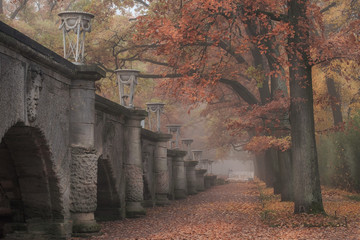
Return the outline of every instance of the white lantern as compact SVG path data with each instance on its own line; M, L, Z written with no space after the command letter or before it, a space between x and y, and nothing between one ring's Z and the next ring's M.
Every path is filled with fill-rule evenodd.
M85 32L91 32L91 19L94 18L94 15L84 12L70 11L66 11L58 14L61 19L61 23L59 29L63 29L64 58L71 60L78 64L84 63L85 45Z
M154 113L156 114L156 118L157 126L156 128L157 132L161 132L160 131L161 124L160 115L163 111L165 104L161 103L147 103L147 110L149 113L148 119L149 125L149 129L152 130L151 116L152 114L150 113Z
M115 71L117 76L118 83L119 89L120 104L129 108L134 108L134 106L133 101L135 92L135 88L137 84L137 78L139 74L139 70L127 69L119 69ZM127 104L126 100L128 99L130 100Z

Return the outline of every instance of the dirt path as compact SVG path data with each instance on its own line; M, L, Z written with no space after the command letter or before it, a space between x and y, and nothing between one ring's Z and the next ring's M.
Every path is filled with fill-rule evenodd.
M255 183L234 183L225 185L218 186L194 196L190 196L184 200L172 201L170 206L162 207L157 207L147 210L147 216L136 219L127 219L120 221L102 223L102 235L93 237L90 239L104 239L108 240L117 239L232 239L335 239L360 239L360 222L349 222L348 227L271 227L265 224L261 219L262 205L260 202L258 188Z

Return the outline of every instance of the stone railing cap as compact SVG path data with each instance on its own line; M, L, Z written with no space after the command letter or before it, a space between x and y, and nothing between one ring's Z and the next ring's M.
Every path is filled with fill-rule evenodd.
M82 11L64 11L59 13L58 12L58 16L62 17L64 15L70 14L74 14L85 15L91 18L94 18L94 15L90 13Z
M203 150L192 150L192 152L203 152Z
M96 95L95 98L95 108L96 110L100 110L110 114L121 115L123 115L129 118L136 116L144 119L148 114L148 112L144 110L136 110L127 108L121 105L98 95Z
M167 105L164 103L146 103L146 105Z
M187 138L188 139L185 138L180 140L183 141L195 141L193 139Z
M183 125L179 124L167 124L166 127L180 127Z
M198 163L198 161L189 161L185 160L184 163L185 161L185 166L193 167L197 165Z
M168 149L167 153L169 153L166 155L173 157L182 157L186 156L187 152L185 151L174 149Z
M164 142L169 141L172 137L172 135L171 134L155 132L143 128L142 130L141 128L141 136L145 138L146 139L151 140L157 142L163 141Z
M96 65L79 64L75 64L76 66L76 74L75 78L77 79L81 79L83 78L91 80L98 80L104 77L106 77L106 72L102 69Z
M199 174L204 174L208 171L205 169L196 169L196 173Z
M133 72L140 73L140 71L135 69L117 69L115 70L116 74L118 72Z

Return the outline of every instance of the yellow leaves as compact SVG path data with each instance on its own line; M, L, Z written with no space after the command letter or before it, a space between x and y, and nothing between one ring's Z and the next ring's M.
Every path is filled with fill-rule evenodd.
M360 88L360 82L357 80L360 73L359 66L357 62L349 60L333 60L327 65L313 67L314 106L314 110L316 123L316 130L320 131L331 128L333 125L333 121L331 105L331 100L326 83L326 78L331 78L334 80L336 88L340 95L341 101L342 113L345 121L348 113L356 113L359 108L360 110L360 97L357 90Z

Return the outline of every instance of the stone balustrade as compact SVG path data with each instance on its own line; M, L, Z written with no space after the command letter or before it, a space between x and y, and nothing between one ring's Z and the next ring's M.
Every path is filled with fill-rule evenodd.
M5 114L0 114L0 183L9 186L5 193L12 197L8 200L14 203L10 210L15 213L11 226L22 226L23 232L17 232L17 236L23 234L23 239L69 239L70 235L91 233L101 230L96 221L121 219L125 217L138 217L147 213L145 207L169 204L171 199L181 199L204 189L204 170L195 170L196 161L183 161L187 152L166 147L172 135L145 130L141 126L141 121L145 119L148 112L134 108L127 108L95 94L95 82L106 74L96 66L76 65L70 62L0 21L0 89L3 89L0 99L0 112Z

